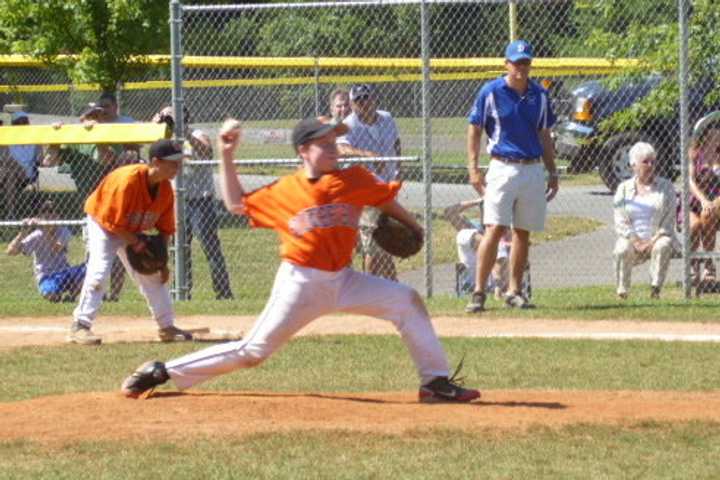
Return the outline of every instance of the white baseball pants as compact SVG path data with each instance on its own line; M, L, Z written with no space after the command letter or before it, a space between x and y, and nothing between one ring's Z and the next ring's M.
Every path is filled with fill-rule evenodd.
M86 266L86 275L79 298L78 304L73 313L74 320L90 327L96 318L103 300L115 256L119 256L126 270L136 283L147 302L153 317L161 329L174 324L174 314L171 297L168 286L162 282L160 273L149 275L144 275L137 272L129 265L125 251L125 243L121 238L109 232L100 226L95 220L87 216L87 246L89 254Z
M435 377L448 375L448 365L445 353L436 335L423 301L419 294L408 286L347 268L337 272L330 272L281 262L270 297L263 311L246 337L239 341L224 343L166 362L166 370L178 388L185 389L219 375L231 372L237 369L257 366L287 342L306 325L320 316L336 312L343 312L366 315L388 320L394 324L408 349L423 385Z
M633 267L650 259L650 270L651 286L658 287L662 287L664 283L668 269L672 254L672 242L670 237L664 236L656 240L650 253L641 254L637 252L630 241L623 237L617 239L613 253L615 264L617 294L626 294L630 288L632 271Z

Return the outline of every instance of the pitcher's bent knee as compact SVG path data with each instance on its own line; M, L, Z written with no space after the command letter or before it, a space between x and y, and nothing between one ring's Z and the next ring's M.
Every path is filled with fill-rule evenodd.
M420 295L416 290L411 290L410 297L410 303L413 307L419 311L425 316L429 317L429 314L427 310L426 305L423 299Z
M246 346L240 350L241 359L240 361L243 366L247 368L251 368L259 366L261 364L271 356L272 352L268 350L256 347L250 346Z

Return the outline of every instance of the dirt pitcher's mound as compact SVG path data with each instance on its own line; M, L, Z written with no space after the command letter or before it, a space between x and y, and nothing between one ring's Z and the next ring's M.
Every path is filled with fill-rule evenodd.
M470 404L418 404L414 393L274 393L228 392L156 393L147 400L128 400L117 393L91 393L44 397L31 400L0 404L0 440L24 439L48 443L109 439L186 439L195 436L239 436L261 432L279 432L297 430L337 430L400 434L411 430L428 428L522 430L533 425L542 425L554 428L574 423L633 424L642 421L720 421L720 393L676 392L586 391L494 391L485 391L481 400Z

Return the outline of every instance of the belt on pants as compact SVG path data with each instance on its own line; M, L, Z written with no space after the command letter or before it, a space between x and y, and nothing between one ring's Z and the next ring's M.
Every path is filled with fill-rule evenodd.
M492 156L491 159L499 161L508 164L521 164L528 165L538 163L542 160L539 158L510 158L506 157Z

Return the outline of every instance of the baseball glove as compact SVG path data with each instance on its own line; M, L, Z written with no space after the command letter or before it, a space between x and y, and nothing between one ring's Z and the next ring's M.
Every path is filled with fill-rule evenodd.
M141 251L137 252L129 244L126 248L126 252L128 261L133 269L141 274L148 275L153 274L159 271L167 272L168 254L166 243L161 235L139 235L140 239L144 242L145 246Z
M420 251L423 245L423 237L398 220L385 214L381 214L378 220L377 228L373 232L373 240L384 250L391 255L403 258L407 258L416 254Z

